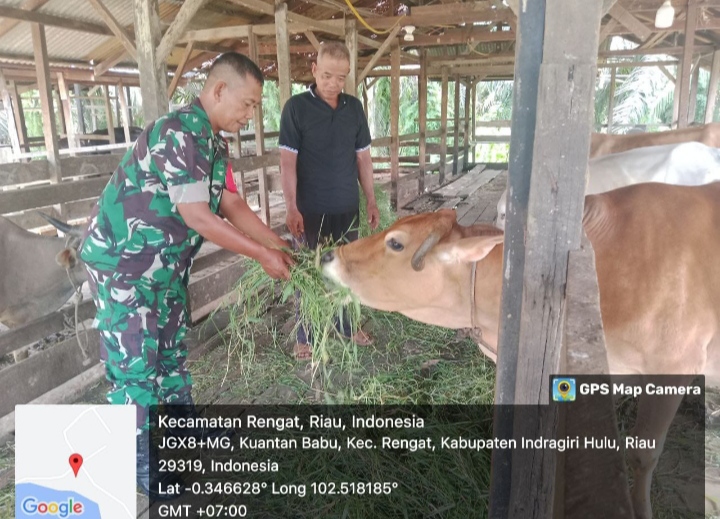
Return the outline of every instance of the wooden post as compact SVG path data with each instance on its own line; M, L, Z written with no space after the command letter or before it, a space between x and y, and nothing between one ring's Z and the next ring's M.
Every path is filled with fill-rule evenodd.
M81 85L76 83L74 86L76 109L78 116L78 134L86 134L84 118L83 102L81 98Z
M43 25L32 23L31 28L39 92L42 111L43 129L51 182L58 183L62 180L58 142L57 128L54 114L52 88L50 77L45 31Z
M59 92L53 88L53 104L54 108L53 117L56 117L59 124L58 133L58 137L65 135L67 138L67 131L65 114L62 108L62 102L61 97ZM56 108L57 113L58 114L54 113Z
M133 126L132 102L130 87L129 86L125 86L125 96L127 101L128 107L128 120L130 125Z
M138 61L143 112L146 125L167 113L169 106L169 100L167 96L167 70L165 62L158 60L157 49L161 39L160 20L158 10L158 0L133 0L135 16L135 39Z
M366 118L369 114L368 107L369 100L368 102L368 83L365 79L362 83L363 85L362 92L363 102L363 106Z
M109 86L104 84L103 88L103 92L105 105L106 119L107 130L110 144L116 144L114 122L109 93Z
M263 167L259 175L259 179L258 193L260 209L260 218L266 225L270 226L271 222L270 212L269 191L269 185L267 173L267 168ZM253 120L254 121L256 144L256 155L261 156L265 153L264 142L264 126L262 105L256 105ZM259 55L257 43L257 37L251 27L249 35L249 57L257 63ZM283 107L287 99L282 102ZM244 176L242 180L244 184Z
M607 134L611 134L612 132L613 121L614 103L616 84L616 76L617 68L614 66L611 70L610 88L609 93L608 106L607 129Z
M391 51L391 114L390 119L391 141L390 155L391 161L391 202L393 209L398 210L399 160L399 129L400 97L400 48L397 41L392 44Z
M288 8L286 3L281 0L275 0L275 23L277 52L279 85L280 97L280 111L291 96L291 68L289 42L288 21Z
M441 103L441 111L440 122L441 126L440 145L440 160L439 183L441 186L444 182L445 178L445 172L447 149L447 115L448 93L448 68L445 66L442 67Z
M24 115L24 111L20 94L18 90L17 85L14 81L9 81L8 84L9 93L12 101L16 129L17 127L20 148L25 152L29 152L30 150L28 142L27 132Z
M672 128L678 128L679 126L680 100L681 80L680 76L682 67L682 61L677 67L673 93L673 111L672 120L671 124Z
M685 34L685 41L682 65L682 73L677 76L680 84L679 97L679 109L678 128L683 128L687 127L689 118L689 111L691 71L697 16L697 0L688 0L686 15Z
M358 37L356 20L353 18L346 18L345 23L345 42L350 54L350 72L346 78L345 93L355 96L357 96L357 85L356 81L357 73L358 49Z
M705 124L712 122L714 114L718 89L718 83L720 79L720 50L716 50L713 54L713 58L708 89L708 95L704 120Z
M460 88L461 84L459 75L457 75L455 79L454 108L454 129L453 158L452 175L454 176L459 173L459 147L460 113Z
M68 147L73 148L79 147L79 143L77 141L72 118L72 113L68 89L63 73L59 72L57 75L58 83L58 88L61 100L62 110L65 116L66 132ZM75 156L74 151L70 155Z
M473 80L472 86L471 97L471 136L470 134L471 142L471 162L475 164L476 156L475 152L476 150L476 120L477 86L480 80Z
M464 145L464 167L467 168L469 154L470 142L471 137L470 134L470 104L471 86L469 81L465 86L465 97L464 120L464 137L463 141Z
M514 403L538 407L549 402L549 375L560 372L568 262L569 251L579 249L582 233L582 220L591 124L602 0L579 2L572 0L551 0L546 6L542 63L540 68L533 156L525 237L525 258L521 292L512 295L522 299L522 311L508 318L520 322ZM550 451L515 450L512 455L513 469L509 517L542 518L554 517L556 454ZM551 408L540 420L528 420L516 413L514 427L515 437L550 437L557 432L557 408ZM504 282L509 281L510 275L505 271Z
M694 65L693 70L691 76L691 84L689 101L688 114L688 125L695 122L697 107L697 100L699 77L700 68L699 63L700 58L699 57Z
M419 111L418 118L419 134L420 132L419 143L419 170L420 174L418 190L421 195L425 189L426 161L426 148L427 104L427 50L423 48L420 52L420 70L418 78L418 107Z
M1 69L0 70L0 91L2 95L2 100L7 118L8 130L14 154L17 155L21 153L20 140L16 124L12 100L5 77Z
M120 115L122 122L124 133L125 142L128 144L131 142L130 125L128 107L127 101L122 81L116 87L118 95L118 99L120 107Z

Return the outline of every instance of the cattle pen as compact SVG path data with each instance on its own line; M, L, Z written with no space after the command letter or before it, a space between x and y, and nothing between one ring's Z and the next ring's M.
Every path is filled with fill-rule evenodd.
M439 389L438 402L536 405L548 402L548 377L554 373L607 373L593 251L581 229L583 189L591 131L619 133L628 129L614 120L616 88L631 69L654 67L672 83L669 129L718 120L716 101L720 79L720 0L670 0L676 16L669 27L658 29L652 24L662 0L567 0L390 1L274 0L0 0L0 91L9 141L0 166L0 216L27 230L46 235L54 233L37 211L82 225L139 127L165 113L177 91L201 82L210 60L226 51L239 51L256 60L277 95L277 104L256 109L252 128L224 137L230 142L232 170L242 195L265 223L280 233L286 232L276 127L266 129L292 94L312 82L311 65L323 41L343 40L352 55L345 91L360 98L368 115L385 87L388 102L385 133L373 133L375 176L398 215L455 208L460 224L492 223L498 198L508 185L514 210L506 230L507 275L502 311L502 324L498 373L467 336L373 313L368 324L387 346L386 351L361 354L331 378L321 378L308 366L296 367L284 352L294 315L290 305L269 309L253 355L233 357L235 284L247 267L238 255L206 245L194 263L190 287L192 362L207 404L281 404L305 401L386 404L399 394L410 401L416 390L425 398ZM0 489L13 485L12 436L16 404L103 403L104 371L99 359L97 332L83 328L94 314L94 304L88 298L0 333L0 438L11 438L0 460ZM577 461L554 454L539 460L496 458L484 505L493 504L478 517L576 517L607 516L608 496L594 491L591 468L601 466L623 476L607 488L613 507L630 508L625 463L619 454ZM511 80L528 88L515 91L512 120L483 114L483 84ZM609 93L603 117L592 119L598 69L610 74ZM547 481L550 472L578 482L580 501L563 502L564 490ZM478 148L502 144L505 164L479 160ZM615 421L599 411L590 426L618 437ZM401 115L415 109L412 128L402 135ZM412 99L401 96L401 80L414 82ZM468 368L478 374L474 388L462 384ZM139 498L139 516L148 517L148 500ZM5 256L32 266L32 259L0 251ZM439 106L429 106L431 87L437 87ZM557 170L567 188L556 191ZM528 234L528 219L538 215L533 232ZM457 385L456 395L444 385L449 378ZM533 467L526 475L506 467ZM612 47L613 39L627 42L624 48ZM21 264L12 271L31 276ZM572 419L562 425L573 435ZM39 133L29 134L31 119Z

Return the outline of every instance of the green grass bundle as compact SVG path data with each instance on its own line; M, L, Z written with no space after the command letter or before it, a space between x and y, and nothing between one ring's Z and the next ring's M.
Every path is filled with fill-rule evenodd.
M251 362L254 358L254 345L253 326L262 321L264 315L271 306L291 302L299 292L302 296L296 309L299 316L298 324L292 332L294 337L300 322L312 331L313 360L320 360L326 363L329 359L328 345L333 338L342 339L336 331L336 324L344 315L354 330L358 330L361 320L360 305L347 289L337 286L323 277L320 267L320 257L336 245L323 244L313 251L305 248L291 253L297 264L291 269L291 279L287 281L272 281L257 262L247 262L247 269L239 281L237 292L238 297L231 323L236 347L240 347L241 362ZM380 223L377 231L371 231L368 224L364 196L361 189L361 206L359 228L360 236L364 237L388 227L395 219L388 195L381 187L375 186L375 194L380 214Z

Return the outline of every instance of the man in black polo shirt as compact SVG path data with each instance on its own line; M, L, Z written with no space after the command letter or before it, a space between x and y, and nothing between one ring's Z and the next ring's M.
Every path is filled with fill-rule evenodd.
M353 240L358 239L359 207L358 179L367 199L368 222L374 230L380 221L373 188L373 170L370 152L371 138L367 121L361 104L356 97L342 92L350 67L350 54L344 44L337 42L326 42L321 46L316 63L312 63L312 73L316 81L306 92L293 96L286 104L282 112L279 142L281 157L281 179L287 211L286 224L292 234L311 248L315 248L320 240L327 238ZM297 359L306 359L311 357L310 332L300 326L294 353ZM372 340L361 330L354 333L345 321L339 331L359 345L370 345Z

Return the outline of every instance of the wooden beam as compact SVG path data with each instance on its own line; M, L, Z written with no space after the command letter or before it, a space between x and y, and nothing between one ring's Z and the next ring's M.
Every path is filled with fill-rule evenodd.
M611 34L613 30L617 27L618 23L613 17L606 24L606 25L602 27L599 36L599 41L601 45Z
M98 64L94 66L94 75L98 77L104 74L121 61L131 56L129 54L124 48L122 50L116 53L112 56L104 60Z
M342 20L340 25L323 21L319 21L293 12L287 12L287 21L306 25L302 32L308 29L343 37L345 32ZM276 13L277 9L277 1L274 9L273 5L262 0L229 0L233 3L250 8L266 15L272 15Z
M23 0L19 6L19 8L29 11L34 11L46 4L50 0ZM0 20L0 38L6 34L18 24L21 20L9 19Z
M167 95L167 71L165 62L158 60L156 51L160 38L160 20L158 12L158 0L133 0L135 15L135 30L137 49L137 58L140 75L140 83L143 102L143 111L146 125L164 115L167 111L170 104Z
M378 16L365 18L368 24L376 29L388 29L398 24L403 26L408 25L413 25L417 27L422 27L470 25L477 22L500 22L507 21L513 17L510 9L489 9L486 2L466 2L464 3L454 3L451 8L446 5L416 6L411 7L411 14L407 16Z
M10 7L0 6L0 17L14 20L23 21L66 29L76 31L95 34L108 35L112 35L112 33L108 28L98 25L79 20L67 18Z
M139 86L139 79L137 75L121 73L107 73L103 76L98 78L94 76L92 69L75 68L54 66L50 65L50 71L53 75L61 71L64 75L66 81L76 83L103 85L101 84L115 84L120 80L124 81L127 85L135 86ZM2 67L7 80L26 83L36 81L36 72L34 66L30 68L26 66L17 66L13 64L3 64Z
M21 152L19 134L16 126L14 108L6 80L1 69L0 71L0 92L2 96L2 100L6 114L9 134L14 154L20 154Z
M236 39L247 38L252 27L251 25L241 25L237 26L234 26L206 29L187 31L179 40L180 43L186 43L190 41L200 42L213 41L218 41L228 39Z
M676 81L676 77L672 75L665 65L661 65L658 67L663 74L668 78L670 82L674 84ZM678 64L680 64L679 61Z
M448 96L448 68L443 66L442 70L441 103L440 127L441 131L440 140L440 163L439 182L441 186L444 183L445 179L445 169L447 158L447 118Z
M269 195L268 169L265 166L259 171L258 182L258 191L260 210L260 218L266 225L270 226L271 222ZM263 111L261 103L255 107L253 119L255 131L256 155L259 157L265 155L264 130ZM257 62L258 54L257 36L252 32L249 37L249 58Z
M157 49L157 59L160 63L165 61L178 41L185 31L186 28L194 16L207 0L185 0L170 26L163 36L161 41Z
M453 160L452 175L454 176L460 173L459 168L459 142L460 120L460 87L461 85L460 76L458 75L455 80L454 105L454 131L453 154Z
M642 41L646 41L651 36L653 31L646 26L637 18L618 4L614 4L609 10L609 14L629 30Z
M13 81L9 81L8 84L9 92L13 106L13 112L15 120L15 125L18 131L19 145L25 152L29 152L28 139L24 115L24 111L20 94L18 91L17 84Z
M79 143L76 138L76 133L72 119L72 112L70 102L70 98L68 88L63 73L57 73L58 84L58 88L60 96L62 108L65 118L67 139L69 148L79 147Z
M304 34L308 40L315 49L315 50L319 52L320 48L320 43L319 41L313 32L308 30L304 32Z
M418 77L418 123L420 135L419 140L419 169L420 173L418 190L421 195L424 191L424 185L426 170L426 146L427 140L426 136L427 116L427 49L421 50L421 62L420 73Z
M350 70L345 82L345 93L355 96L357 96L357 87L360 83L356 81L358 62L358 34L356 20L353 18L347 18L345 28L345 42L350 54Z
M365 79L378 61L384 54L393 42L396 41L396 37L401 29L400 24L396 27L395 27L372 57L369 62L364 68L357 79L357 85Z
M713 122L718 90L718 84L720 80L720 50L718 50L713 53L713 57L708 88L708 95L704 120L705 124Z
M194 41L191 40L186 46L180 61L177 66L172 80L168 89L168 98L171 100L179 82L185 70L188 61L193 51Z
M694 48L694 42L697 18L697 0L688 0L686 17L685 34L685 43L683 53L682 71L679 75L680 84L679 99L678 128L685 128L688 124L688 112L691 86L690 79Z
M97 13L98 13L112 32L121 42L126 50L136 62L138 58L136 48L130 35L126 31L118 22L101 0L88 0Z
M400 42L401 46L418 47L456 45L471 45L479 43L492 42L504 42L515 41L517 34L513 31L495 31L491 32L486 29L471 27L472 28L454 29L446 30L443 34L433 35L415 35L413 42Z
M122 124L124 132L125 142L130 143L131 142L129 113L127 99L125 93L124 85L120 83L116 86L118 94L118 100L120 105L120 109Z
M43 131L51 182L56 183L60 182L62 178L58 145L58 136L53 106L52 85L50 81L50 75L44 25L32 23L31 28L36 67L36 74L42 110Z
M291 96L291 66L289 44L289 35L287 26L288 18L288 8L286 3L281 0L275 0L275 11L274 9L277 47L277 68L279 81L280 101L280 111ZM244 2L248 0L241 0Z
M391 165L391 202L393 209L397 210L398 206L399 160L399 150L400 146L399 137L400 93L400 48L397 41L394 41L392 46L391 55L391 85L390 130L392 142L390 149Z

